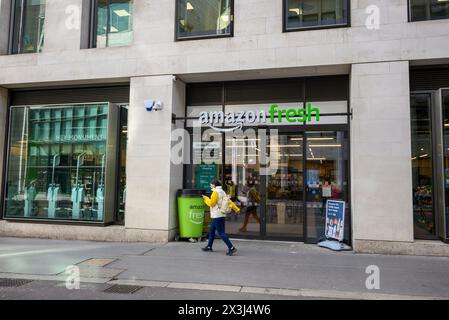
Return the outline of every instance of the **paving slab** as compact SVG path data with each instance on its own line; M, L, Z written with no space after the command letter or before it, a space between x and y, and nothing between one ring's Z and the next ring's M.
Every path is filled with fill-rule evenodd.
M101 258L114 259L118 256L122 256L133 255L137 256L142 255L157 247L164 246L161 244L137 243L110 243L82 241L72 241L16 238L0 238L0 272L5 272L23 274L41 274L54 275L65 271L68 266L74 265L92 258L101 259Z

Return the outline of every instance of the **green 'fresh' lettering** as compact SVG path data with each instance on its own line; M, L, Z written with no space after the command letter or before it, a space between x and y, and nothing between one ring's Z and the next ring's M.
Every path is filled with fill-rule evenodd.
M292 108L288 109L279 109L277 104L272 104L269 109L268 112L271 123L275 123L276 118L278 123L282 123L284 116L286 121L290 123L309 121L312 121L313 116L318 122L320 119L320 113L318 107L313 107L311 103L307 103L307 108L302 108L296 109Z

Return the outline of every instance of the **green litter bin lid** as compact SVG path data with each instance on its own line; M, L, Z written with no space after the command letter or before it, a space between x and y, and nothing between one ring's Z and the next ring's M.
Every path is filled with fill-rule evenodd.
M205 190L193 189L180 189L182 190L178 190L178 197L182 197L197 198L201 198L204 193L205 195Z

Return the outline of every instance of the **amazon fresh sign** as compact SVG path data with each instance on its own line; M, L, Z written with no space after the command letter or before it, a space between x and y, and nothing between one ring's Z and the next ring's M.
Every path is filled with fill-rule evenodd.
M199 120L202 125L206 125L217 131L228 132L240 129L245 125L264 124L268 123L275 125L280 124L284 121L291 123L303 124L305 122L310 122L314 118L318 123L320 119L320 112L318 107L312 107L312 103L308 103L306 108L292 108L284 109L276 104L272 104L267 111L252 111L230 112L224 113L223 111L201 112L199 115ZM223 129L222 124L227 127Z

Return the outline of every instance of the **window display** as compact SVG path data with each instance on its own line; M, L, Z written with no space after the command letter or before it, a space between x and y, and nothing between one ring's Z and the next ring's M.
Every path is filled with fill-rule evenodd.
M108 119L109 103L76 105L11 107L9 153L7 171L5 214L6 218L51 219L60 220L103 221L105 210L105 183Z

